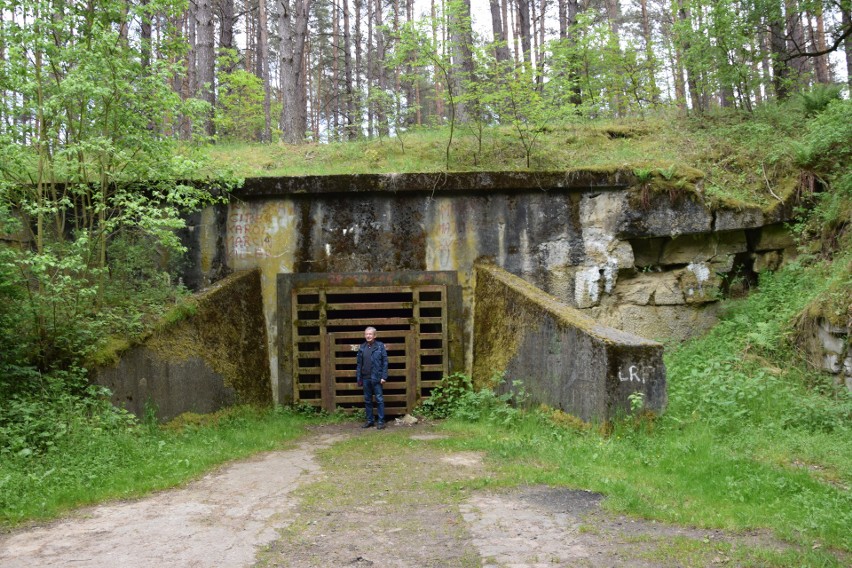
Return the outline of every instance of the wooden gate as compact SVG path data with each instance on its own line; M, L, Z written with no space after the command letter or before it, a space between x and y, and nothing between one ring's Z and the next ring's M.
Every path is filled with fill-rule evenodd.
M364 341L364 330L368 325L377 328L377 338L387 345L389 360L389 375L385 390L386 415L399 415L410 412L420 399L426 397L448 371L447 342L447 290L445 285L338 287L293 287L291 300L293 328L292 339L294 400L318 406L330 411L337 409L356 410L363 407L363 395L355 376L357 347Z

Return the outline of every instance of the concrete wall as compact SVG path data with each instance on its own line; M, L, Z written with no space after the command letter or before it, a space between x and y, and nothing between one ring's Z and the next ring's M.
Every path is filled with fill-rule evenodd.
M279 392L277 355L280 338L277 299L277 274L285 273L457 271L464 304L465 368L472 368L473 262L483 257L609 326L654 339L683 339L714 325L719 294L754 276L754 271L775 266L790 255L792 242L778 229L789 214L789 206L779 203L773 210L709 207L700 196L700 180L672 180L687 188L678 194L648 191L627 171L538 172L329 176L249 179L228 205L214 206L193 217L185 236L192 260L185 281L201 287L231 270L260 269L264 314L267 324L273 392Z
M473 361L473 377L476 384L488 384L494 376L504 374L504 388L512 388L513 381L520 380L531 405L545 404L590 421L607 421L617 414L630 412L630 395L636 391L644 394L646 407L660 414L667 403L665 371L662 344L600 325L579 311L495 266L479 263L476 268Z
M171 325L164 326L138 345L121 354L116 366L99 368L94 371L94 382L108 387L112 392L112 402L140 416L144 415L146 405L151 404L157 409L157 418L164 422L185 412L208 413L238 403L271 404L273 399L268 362L266 327L261 306L260 272L256 270L231 275L195 298L195 312Z

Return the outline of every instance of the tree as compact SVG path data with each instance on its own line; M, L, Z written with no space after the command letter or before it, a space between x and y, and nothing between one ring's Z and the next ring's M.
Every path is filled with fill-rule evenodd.
M280 46L279 50L280 62L280 79L283 105L280 120L284 141L291 143L301 143L304 139L307 122L307 106L304 82L304 58L307 35L310 0L291 0L279 0L279 17L278 26Z
M184 101L172 88L171 79L179 70L169 64L173 51L184 47L174 35L151 39L150 51L157 56L146 60L141 38L123 34L132 19L154 11L173 17L184 5L172 0L152 0L147 6L128 6L123 0L93 0L88 4L71 6L60 0L21 4L0 0L2 12L14 11L20 18L6 24L6 32L16 47L0 63L0 91L14 94L15 111L33 119L0 126L0 222L15 228L21 236L16 250L4 248L2 272L17 274L16 287L24 291L22 341L31 347L27 357L42 370L79 363L79 357L102 338L104 318L94 317L105 307L104 296L110 290L109 249L121 238L135 239L144 249L179 252L182 248L174 230L183 226L182 213L212 199L209 192L176 180L189 179L199 162L179 154L175 139L164 135L174 117L189 116L200 125L210 106L197 100Z
M197 38L195 43L196 55L197 82L195 96L208 103L209 110L203 121L205 132L211 137L215 132L212 113L215 106L215 61L214 36L214 17L212 0L195 0L195 21Z

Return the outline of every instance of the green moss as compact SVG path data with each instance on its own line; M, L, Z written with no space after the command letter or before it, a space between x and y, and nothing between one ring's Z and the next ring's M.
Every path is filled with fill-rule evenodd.
M166 329L183 321L193 316L197 313L198 309L197 303L195 299L191 298L174 307L164 314L155 326L155 330L161 330Z
M174 361L184 361L191 357L199 357L215 372L223 377L225 385L234 389L241 403L271 404L271 381L266 351L267 341L265 321L263 316L259 269L232 275L221 281L212 289L196 297L183 309L174 311L170 318L164 320L145 342L146 346L163 359Z
M797 319L797 327L803 329L817 325L820 320L824 320L837 327L852 327L852 258L845 261L838 261L838 269L827 289L812 300L799 315Z
M86 364L90 367L115 367L120 361L122 354L134 345L126 338L110 337L104 346L89 356Z

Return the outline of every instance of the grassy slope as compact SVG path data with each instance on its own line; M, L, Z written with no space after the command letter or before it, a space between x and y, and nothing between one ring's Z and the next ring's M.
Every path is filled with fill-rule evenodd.
M701 189L709 199L766 206L775 202L772 192L780 196L792 188L790 141L801 134L792 113L770 107L752 115L718 114L696 120L680 118L671 112L617 121L581 121L552 125L538 137L532 152L531 170L564 170L578 168L628 168L678 174L698 170L705 175ZM271 144L220 143L205 150L212 164L239 177L285 176L363 173L498 170L526 170L525 153L518 137L509 127L484 129L481 147L471 128L456 128L450 152L450 165L446 166L445 154L449 135L449 128L415 130L401 137L341 143L299 145Z

